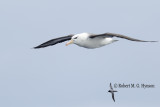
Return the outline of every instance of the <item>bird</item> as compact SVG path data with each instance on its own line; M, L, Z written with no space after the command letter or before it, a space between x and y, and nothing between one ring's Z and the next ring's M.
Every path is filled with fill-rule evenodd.
M80 33L78 34L71 34L66 36L60 37L53 39L50 40L39 45L33 48L35 49L42 48L58 44L59 43L61 43L69 40L70 41L66 43L66 47L67 46L71 44L75 44L81 47L87 48L89 49L93 49L101 47L115 42L119 40L114 40L113 37L121 38L126 39L131 41L140 42L158 42L156 41L149 41L141 40L129 37L124 35L113 33L106 33L100 34L84 33Z
M112 98L115 103L114 92L119 92L115 90L114 91L110 82L110 84L110 90L107 92L110 92L112 94Z

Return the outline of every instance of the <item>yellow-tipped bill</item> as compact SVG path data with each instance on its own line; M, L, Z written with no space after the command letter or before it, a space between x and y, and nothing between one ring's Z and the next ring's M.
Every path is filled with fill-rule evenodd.
M72 39L65 45L68 46L69 44L73 44L73 40Z

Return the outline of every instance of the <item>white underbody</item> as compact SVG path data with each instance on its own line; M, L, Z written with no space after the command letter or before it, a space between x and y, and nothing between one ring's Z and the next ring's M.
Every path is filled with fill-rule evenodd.
M91 49L96 48L98 48L114 42L118 40L114 40L110 37L105 37L107 38L103 37L100 37L90 38L91 34L87 33L82 33L80 34L74 35L72 38L74 44L78 45L78 46ZM76 37L77 37L77 39L73 39Z
M94 39L90 38L87 38L87 39L79 41L80 42L75 43L76 45L87 48L94 49L92 48L97 48L107 45L111 43L113 43L114 40L111 38L92 38Z
M106 39L102 38L104 39L100 38L97 38L93 39L88 39L85 41L81 41L83 42L76 44L79 46L92 49L94 48L98 48L106 45L112 43L112 38L104 38Z

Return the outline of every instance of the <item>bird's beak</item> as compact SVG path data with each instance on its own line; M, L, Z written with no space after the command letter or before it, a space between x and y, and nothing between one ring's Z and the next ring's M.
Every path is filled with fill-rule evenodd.
M73 44L73 40L72 39L65 45L68 46L69 44Z

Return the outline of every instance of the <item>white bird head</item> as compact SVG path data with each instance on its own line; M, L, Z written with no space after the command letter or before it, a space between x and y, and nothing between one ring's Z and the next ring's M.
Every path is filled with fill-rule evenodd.
M66 45L67 46L70 44L74 44L72 43L77 44L78 44L83 41L87 39L85 38L87 38L89 34L87 33L80 33L82 34L78 34L74 35L71 39Z

